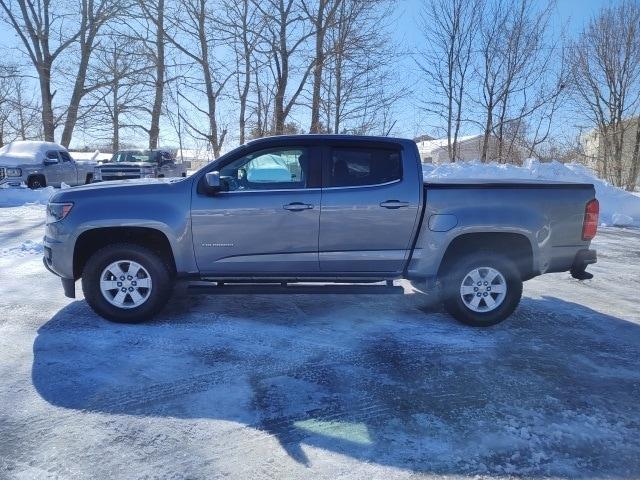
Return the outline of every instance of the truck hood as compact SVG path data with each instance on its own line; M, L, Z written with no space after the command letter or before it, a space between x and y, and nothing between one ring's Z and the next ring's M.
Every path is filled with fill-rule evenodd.
M34 157L17 155L0 154L0 167L15 167L23 165L24 166L28 165L31 166L43 166L41 161L40 161Z
M111 198L131 193L138 195L152 194L164 191L176 183L189 181L189 178L146 178L144 179L137 179L108 181L67 188L59 191L51 197L51 202L75 201L80 201L86 197L100 197Z

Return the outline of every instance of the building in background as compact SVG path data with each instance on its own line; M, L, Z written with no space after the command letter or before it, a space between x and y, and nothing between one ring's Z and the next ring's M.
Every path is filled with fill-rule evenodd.
M615 172L613 162L608 158L611 154L611 149L614 148L610 144L608 153L605 139L599 129L594 129L582 136L580 139L583 155L582 162L596 173L599 177L607 180L615 184L615 180L613 176ZM624 121L624 136L622 146L622 163L623 181L633 170L634 155L638 138L638 129L640 129L640 117L635 117ZM640 176L637 177L636 184L640 183Z
M429 163L438 164L449 163L448 144L448 138L423 140L419 136L416 142L423 163ZM457 160L466 161L479 160L482 155L484 137L481 133L476 135L462 136L457 138ZM497 139L490 135L487 159L491 161L495 160L498 156Z

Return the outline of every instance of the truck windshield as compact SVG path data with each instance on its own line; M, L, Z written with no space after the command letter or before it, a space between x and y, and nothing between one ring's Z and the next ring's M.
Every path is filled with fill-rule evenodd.
M150 151L147 150L143 151L126 151L118 152L112 157L111 162L135 162L154 163L156 160L155 155Z

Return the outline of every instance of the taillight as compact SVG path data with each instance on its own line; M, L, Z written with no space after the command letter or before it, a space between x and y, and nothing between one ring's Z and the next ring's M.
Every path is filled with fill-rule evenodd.
M599 203L597 199L591 199L586 205L585 209L585 213L582 232L582 240L590 240L594 238L597 232L598 221L599 217Z

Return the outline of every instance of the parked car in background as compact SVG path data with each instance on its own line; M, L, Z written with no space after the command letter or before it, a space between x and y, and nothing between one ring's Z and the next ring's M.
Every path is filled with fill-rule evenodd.
M579 280L593 277L584 269L596 260L596 252L589 247L598 225L598 205L593 184L514 180L450 180L424 183L417 145L410 140L374 137L309 135L264 138L235 149L185 179L113 182L63 190L50 198L44 242L45 267L61 277L66 296L75 296L75 281L81 278L85 300L100 316L120 322L140 322L153 316L165 305L176 282L186 282L189 291L226 294L271 293L404 293L393 281L405 277L420 291L439 287L449 313L469 325L487 326L500 322L514 311L522 295L523 281L545 273L568 271Z
M0 185L20 186L24 184L33 189L49 186L60 187L63 183L71 186L88 183L92 181L95 162L78 162L73 159L66 148L56 143L39 141L15 141L0 148Z
M154 149L150 150L123 150L116 152L108 162L102 163L95 167L93 181L102 181L145 178L186 177L187 167L185 163L177 162L174 156L169 150L163 149Z

